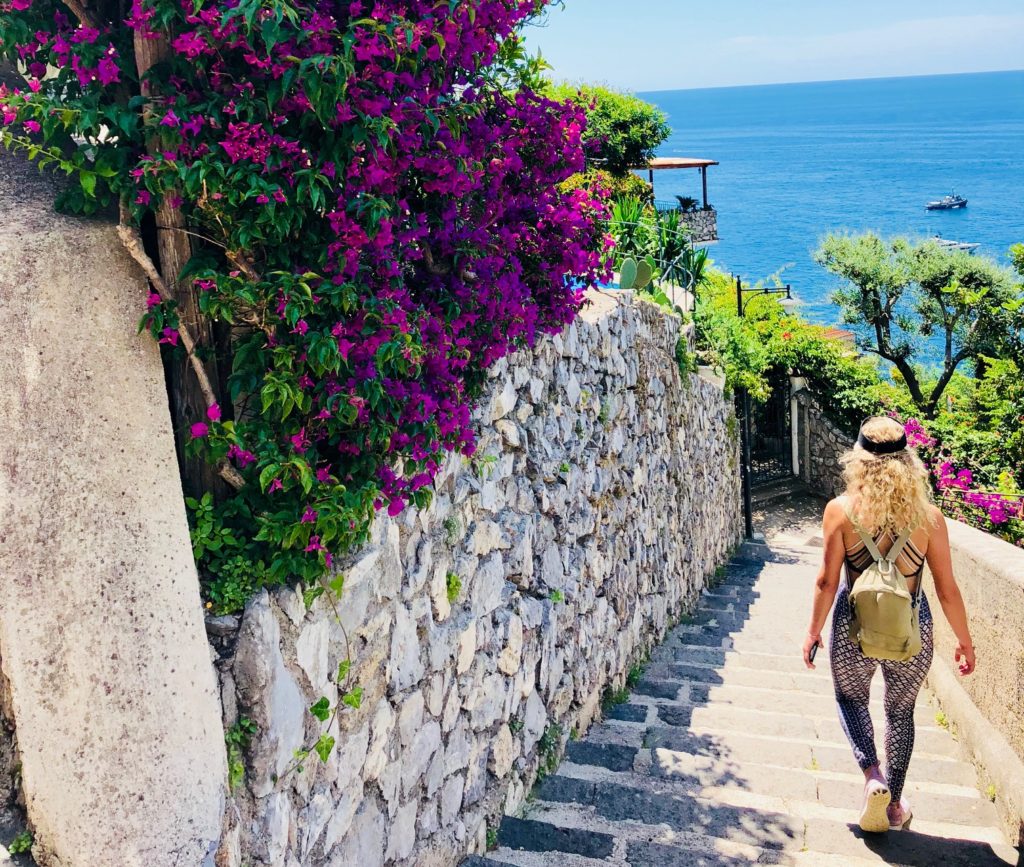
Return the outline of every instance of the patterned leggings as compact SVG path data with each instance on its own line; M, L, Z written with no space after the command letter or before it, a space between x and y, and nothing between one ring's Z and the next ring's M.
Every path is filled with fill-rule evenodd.
M884 683L886 777L894 804L901 797L915 739L914 710L917 696L931 663L933 654L933 621L926 597L921 594L919 618L922 637L922 649L913 659L903 662L877 660L865 657L849 637L850 610L848 590L844 583L838 594L833 612L833 621L830 646L830 663L841 724L862 770L878 763L872 722L869 710L870 684L877 667L881 666Z

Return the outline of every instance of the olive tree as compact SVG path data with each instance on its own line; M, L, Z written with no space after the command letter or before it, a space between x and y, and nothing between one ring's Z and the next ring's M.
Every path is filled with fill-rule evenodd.
M964 362L983 364L986 357L1003 357L1019 345L1022 329L1021 314L1024 292L1007 269L984 257L962 251L946 249L932 241L914 243L904 238L886 240L870 233L857 236L832 235L825 240L815 254L816 262L846 281L831 297L841 308L844 323L854 327L860 349L889 361L903 380L915 405L926 417L933 418L948 383ZM934 377L929 372L937 360L939 367Z

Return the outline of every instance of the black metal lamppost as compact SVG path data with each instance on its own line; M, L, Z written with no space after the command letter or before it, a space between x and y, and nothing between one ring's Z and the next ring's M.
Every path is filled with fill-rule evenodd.
M747 539L751 539L753 534L751 482L751 458L750 401L748 389L741 386L742 423L741 430L741 472L744 509L745 535ZM744 317L746 308L752 298L762 295L784 295L781 303L785 309L799 303L792 297L791 285L757 289L751 288L743 289L741 277L736 276L736 287L737 311L740 318ZM749 293L745 300L744 293Z

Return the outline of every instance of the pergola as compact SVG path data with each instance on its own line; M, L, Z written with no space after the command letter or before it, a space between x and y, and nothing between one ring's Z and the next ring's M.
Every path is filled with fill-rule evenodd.
M659 170L696 169L700 171L702 183L702 193L703 209L709 209L707 186L707 170L709 166L719 165L718 161L709 159L685 157L652 158L646 166L635 167L639 170L648 169L649 179L653 189L654 183L654 173Z

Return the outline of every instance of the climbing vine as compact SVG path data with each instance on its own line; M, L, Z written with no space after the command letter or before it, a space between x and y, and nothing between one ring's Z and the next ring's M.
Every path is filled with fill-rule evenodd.
M193 543L211 605L220 613L237 610L254 590L269 584L320 581L338 554L365 540L374 512L424 505L444 453L474 451L471 410L490 363L571 320L600 269L602 205L586 190L559 191L559 183L583 168L583 110L537 93L538 63L525 54L517 28L544 8L545 0L356 0L344 3L237 0L135 0L126 18L114 2L6 0L0 6L0 51L22 71L25 85L0 89L0 133L6 145L78 179L61 198L60 207L83 214L119 204L122 240L152 282L143 325L169 354L188 357L203 414L186 419L186 456L205 458L228 487L196 491L189 501ZM169 270L164 243L173 233L189 252L180 271Z

